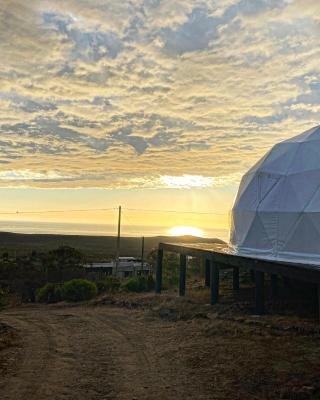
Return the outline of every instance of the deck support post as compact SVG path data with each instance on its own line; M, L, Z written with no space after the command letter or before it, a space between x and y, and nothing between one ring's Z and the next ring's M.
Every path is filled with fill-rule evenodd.
M278 276L276 274L272 274L270 275L271 291L271 295L272 299L276 299L278 296Z
M319 323L320 321L320 283L318 283L317 286L317 316Z
M260 271L255 271L255 311L257 315L261 315L265 313L264 294L264 273Z
M206 258L205 261L205 287L210 287L210 260Z
M240 286L239 279L239 268L237 267L233 267L233 289L234 291L238 291Z
M156 283L155 292L158 294L160 294L162 289L162 278L163 260L163 249L158 248L157 258L156 275Z
M210 262L210 304L213 305L217 303L219 299L219 268L218 264L215 263L213 259L211 259Z
M187 259L186 255L182 254L180 254L180 264L179 283L179 296L185 296L186 276Z

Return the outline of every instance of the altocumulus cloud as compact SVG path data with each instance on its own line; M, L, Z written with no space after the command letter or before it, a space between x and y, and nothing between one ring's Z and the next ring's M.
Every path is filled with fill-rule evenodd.
M316 0L295 1L283 0L176 0L100 1L67 0L63 2L45 1L0 0L0 184L52 187L204 187L237 183L241 174L275 142L318 124L320 113L319 19L320 5Z

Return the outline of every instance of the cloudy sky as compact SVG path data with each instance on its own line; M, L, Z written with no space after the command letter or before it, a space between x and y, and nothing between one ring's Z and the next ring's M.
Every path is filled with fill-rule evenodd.
M143 208L179 209L196 211L205 210L227 213L231 206L241 175L277 141L290 137L318 124L320 113L320 4L318 0L78 0L51 1L0 0L0 192L3 212L16 209L114 206L118 204ZM219 218L218 226L226 225L228 220Z

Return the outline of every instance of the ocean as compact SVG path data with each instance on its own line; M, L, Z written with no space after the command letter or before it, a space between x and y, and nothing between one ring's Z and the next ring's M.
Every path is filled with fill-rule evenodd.
M71 223L45 222L23 221L0 221L0 231L5 232L9 232L29 234L52 234L75 235L111 236L117 235L117 226L113 224L93 224ZM141 225L124 225L121 226L121 235L138 237L145 236L156 236L169 235L169 229L172 227ZM214 238L219 238L228 241L229 237L229 229L211 229L201 228L205 237Z

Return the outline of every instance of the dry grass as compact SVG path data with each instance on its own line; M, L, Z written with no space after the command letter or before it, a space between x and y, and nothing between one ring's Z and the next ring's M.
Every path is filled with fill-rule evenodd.
M188 376L193 375L197 377L203 398L222 399L257 399L261 400L280 399L297 400L320 399L320 330L311 306L308 300L304 306L305 314L299 317L294 313L302 307L297 298L287 298L268 303L268 309L273 312L261 317L253 315L253 290L250 285L235 296L226 284L222 289L221 302L213 307L208 304L209 290L201 287L195 282L190 285L186 298L180 299L175 292L168 292L158 296L151 294L119 294L112 298L108 297L101 300L102 303L131 308L141 308L147 311L149 318L163 319L170 327L169 334L160 339L159 348L167 348L162 357L167 357L174 368L182 368Z

